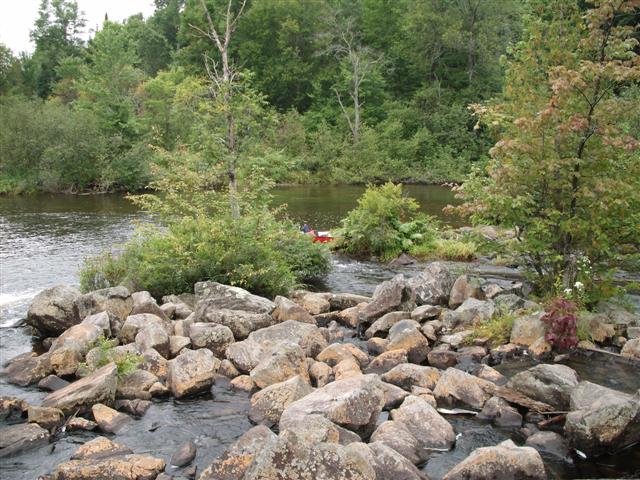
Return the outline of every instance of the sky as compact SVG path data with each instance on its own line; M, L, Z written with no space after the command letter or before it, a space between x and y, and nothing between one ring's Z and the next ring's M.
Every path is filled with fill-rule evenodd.
M12 49L16 54L23 51L32 52L35 46L30 42L29 35L36 19L41 0L0 0L0 42ZM120 21L134 14L142 12L146 18L154 11L153 0L76 0L80 11L84 11L84 16L87 21L82 37L88 39L102 22L106 12L111 21Z

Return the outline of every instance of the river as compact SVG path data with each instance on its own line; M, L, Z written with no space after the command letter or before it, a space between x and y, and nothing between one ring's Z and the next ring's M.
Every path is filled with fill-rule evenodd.
M131 236L135 223L146 217L120 195L90 195L84 196L36 195L0 198L0 363L32 348L27 330L14 325L24 316L32 297L44 288L59 284L78 285L78 271L84 259L125 241ZM247 420L248 400L245 394L229 392L225 387L214 386L211 394L186 401L156 401L144 417L135 422L135 427L118 435L117 441L134 448L137 453L150 453L168 459L178 444L193 439L198 446L197 465L200 471L251 426ZM364 188L352 186L309 186L305 187L279 187L274 193L276 204L287 204L288 215L296 222L306 222L318 229L334 228L354 205ZM4 480L30 478L49 472L58 463L68 459L77 446L93 436L90 432L60 435L50 447L0 461L0 477ZM378 263L357 261L341 256L334 256L332 273L324 280L327 290L369 294L378 283L398 272ZM510 437L523 442L513 431L501 430L469 419L449 418L457 431L464 431L467 439L454 451L438 455L424 468L431 478L437 479L471 450L480 446L489 445ZM633 464L640 461L638 451L599 460L569 464L545 459L552 478L587 478L592 475L619 479L633 471ZM436 186L407 186L406 191L420 203L422 210L452 225L459 225L459 219L443 215L441 208L456 201L450 189ZM636 372L625 370L614 377L622 379L620 385L611 385L611 364L595 369L588 366L581 371L586 379L627 391L638 389ZM37 404L45 395L35 388L17 388L0 379L0 395L15 395ZM419 266L402 269L412 274ZM523 365L506 374L521 370Z

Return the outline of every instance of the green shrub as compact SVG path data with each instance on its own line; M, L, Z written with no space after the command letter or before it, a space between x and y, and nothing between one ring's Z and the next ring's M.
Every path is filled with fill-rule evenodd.
M474 242L461 240L438 238L433 241L412 246L409 252L412 256L423 260L428 259L432 259L456 261L470 261L476 258L477 246Z
M413 199L403 196L402 185L389 183L379 186L368 186L365 192L358 201L358 206L347 215L339 232L340 240L336 247L349 253L361 255L372 255L387 259L394 258L403 252L407 252L415 245L425 243L431 240L436 229L434 220L428 216L418 213L419 207L418 203Z
M469 343L478 338L488 338L491 345L498 345L508 343L515 318L515 315L508 313L501 313L495 317L480 323L474 327L473 334L466 338L466 342Z
M135 371L143 360L143 356L127 352L118 354L113 348L118 344L117 340L109 340L102 336L94 342L94 348L98 348L98 355L97 360L91 369L86 363L80 364L80 369L90 373L112 362L116 364L118 377L123 377Z

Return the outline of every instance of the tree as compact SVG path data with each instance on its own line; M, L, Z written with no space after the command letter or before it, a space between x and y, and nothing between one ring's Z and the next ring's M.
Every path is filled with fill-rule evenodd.
M627 17L640 7L640 0L599 0L583 14L575 5L559 0L548 2L532 2L537 15L528 17L525 39L516 49L508 67L506 95L508 102L496 105L475 105L475 111L491 125L500 127L499 140L493 148L487 177L477 176L463 186L461 194L467 201L462 210L473 214L476 220L491 221L515 228L524 260L537 274L542 288L551 289L560 281L565 288L572 288L578 274L576 263L581 257L600 272L608 268L623 248L637 248L640 241L640 141L632 133L629 118L640 116L640 106L627 91L635 88L640 77L640 59L633 25L626 24Z
M58 79L55 70L62 58L82 55L83 41L78 37L81 30L85 25L85 21L75 0L41 0L39 15L35 23L35 28L31 32L31 39L35 42L36 48L31 60L36 66L35 85L38 95L44 98L48 97Z
M237 155L236 121L233 106L234 96L239 80L239 73L232 63L229 50L232 36L237 27L237 23L243 13L247 0L242 0L237 10L233 9L233 0L228 0L226 11L223 16L223 30L216 26L205 0L199 0L206 19L206 31L192 23L192 27L211 42L219 55L220 61L213 60L208 54L204 54L204 62L208 76L211 82L211 91L214 98L219 102L226 119L226 127L225 144L227 151L227 174L229 181L229 194L232 217L237 220L240 215L240 210L237 195L237 179L236 175Z
M352 103L353 114L345 106L338 88L333 89L350 130L353 142L357 143L359 139L362 121L362 108L364 104L362 97L362 84L368 78L375 68L382 60L382 56L361 43L359 36L355 30L354 19L348 16L344 21L339 19L340 13L335 11L332 23L333 31L327 33L332 37L327 47L325 47L324 53L334 55L341 64L343 74L349 85L349 93Z

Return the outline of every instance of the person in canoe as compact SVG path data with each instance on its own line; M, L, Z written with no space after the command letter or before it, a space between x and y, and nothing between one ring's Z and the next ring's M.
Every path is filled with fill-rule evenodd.
M305 234L309 234L315 236L315 231L305 222L301 228L301 232Z

